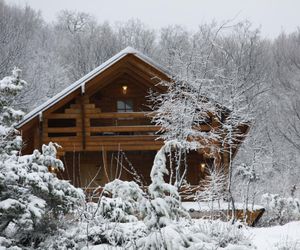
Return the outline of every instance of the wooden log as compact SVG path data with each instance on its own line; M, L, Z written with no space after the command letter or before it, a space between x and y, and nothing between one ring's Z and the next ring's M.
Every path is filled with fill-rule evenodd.
M103 141L99 142L87 141L87 145L89 146L106 145L119 145L117 144L124 145L162 145L163 142L161 141L145 141L141 140L139 141L124 141L120 142L114 141Z
M81 116L81 122L77 122L80 123L81 123L82 142L82 146L83 150L85 149L86 145L86 131L85 116L86 108L88 104L84 104L83 99L88 99L87 97L83 96L81 96L80 99Z
M67 114L80 114L81 112L81 110L79 109L66 109L65 112ZM87 109L85 110L86 114L101 113L101 110L97 108L95 109Z
M48 115L47 115L46 119L76 119L80 118L80 115L78 114L74 114L58 113L53 113Z
M146 132L157 131L161 128L160 127L151 125L146 125L142 126L142 125L140 126L114 126L96 127L91 127L87 128L87 131L94 132L100 132L98 133L105 132Z
M91 113L87 114L87 118L123 118L147 118L149 115L150 117L150 112L125 112L121 113L115 112L107 112L103 113Z
M44 137L44 140L48 142L50 141L55 142L55 141L58 142L81 142L81 137L78 137L74 136L72 137Z
M115 141L113 142L131 141L153 141L157 139L159 137L155 135L135 135L125 136L120 135L118 136L92 136L87 138L89 141L96 142Z
M78 132L82 132L81 128L79 127L55 127L51 128L47 127L44 132L47 133L67 133Z
M106 150L109 151L117 151L120 149L124 151L148 151L148 150L152 151L156 151L160 149L162 145L123 145L118 144L114 145L107 145L89 146L87 144L86 151L101 151L102 146L105 146Z

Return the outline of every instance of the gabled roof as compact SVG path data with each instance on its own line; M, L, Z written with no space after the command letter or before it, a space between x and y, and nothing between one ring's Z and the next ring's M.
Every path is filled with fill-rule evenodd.
M119 61L127 55L132 54L151 66L156 69L169 76L170 74L167 69L166 69L157 63L147 56L131 47L127 47L115 55L93 70L57 94L44 103L25 115L22 120L18 123L16 127L19 128L31 120L42 114L46 110L52 106L71 93L80 88L85 88L85 84L96 76L100 74L105 70L111 66Z

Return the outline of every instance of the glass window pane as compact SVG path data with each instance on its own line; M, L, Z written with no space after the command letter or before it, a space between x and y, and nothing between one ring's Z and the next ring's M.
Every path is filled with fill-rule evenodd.
M125 109L125 103L122 101L117 101L117 108L118 110L122 110Z
M117 103L117 111L120 112L133 112L133 101L131 100L118 100Z

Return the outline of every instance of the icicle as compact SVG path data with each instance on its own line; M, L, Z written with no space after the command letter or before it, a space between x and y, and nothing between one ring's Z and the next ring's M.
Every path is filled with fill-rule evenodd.
M82 95L85 94L85 83L81 84L81 93Z
M42 122L43 120L43 113L41 112L39 112L39 122Z

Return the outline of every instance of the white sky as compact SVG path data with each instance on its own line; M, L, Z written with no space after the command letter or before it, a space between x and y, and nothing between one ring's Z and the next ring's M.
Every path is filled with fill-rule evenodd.
M281 31L292 32L300 25L300 0L6 0L7 3L16 3L24 6L26 3L33 8L41 11L44 18L48 21L53 21L60 10L67 9L87 12L95 16L100 22L107 21L113 23L117 21L124 21L133 18L138 18L150 27L158 29L169 24L180 24L192 29L197 28L198 24L215 20L220 22L226 20L231 19L237 16L236 21L247 19L251 21L255 27L261 26L263 36L270 37L276 37Z

